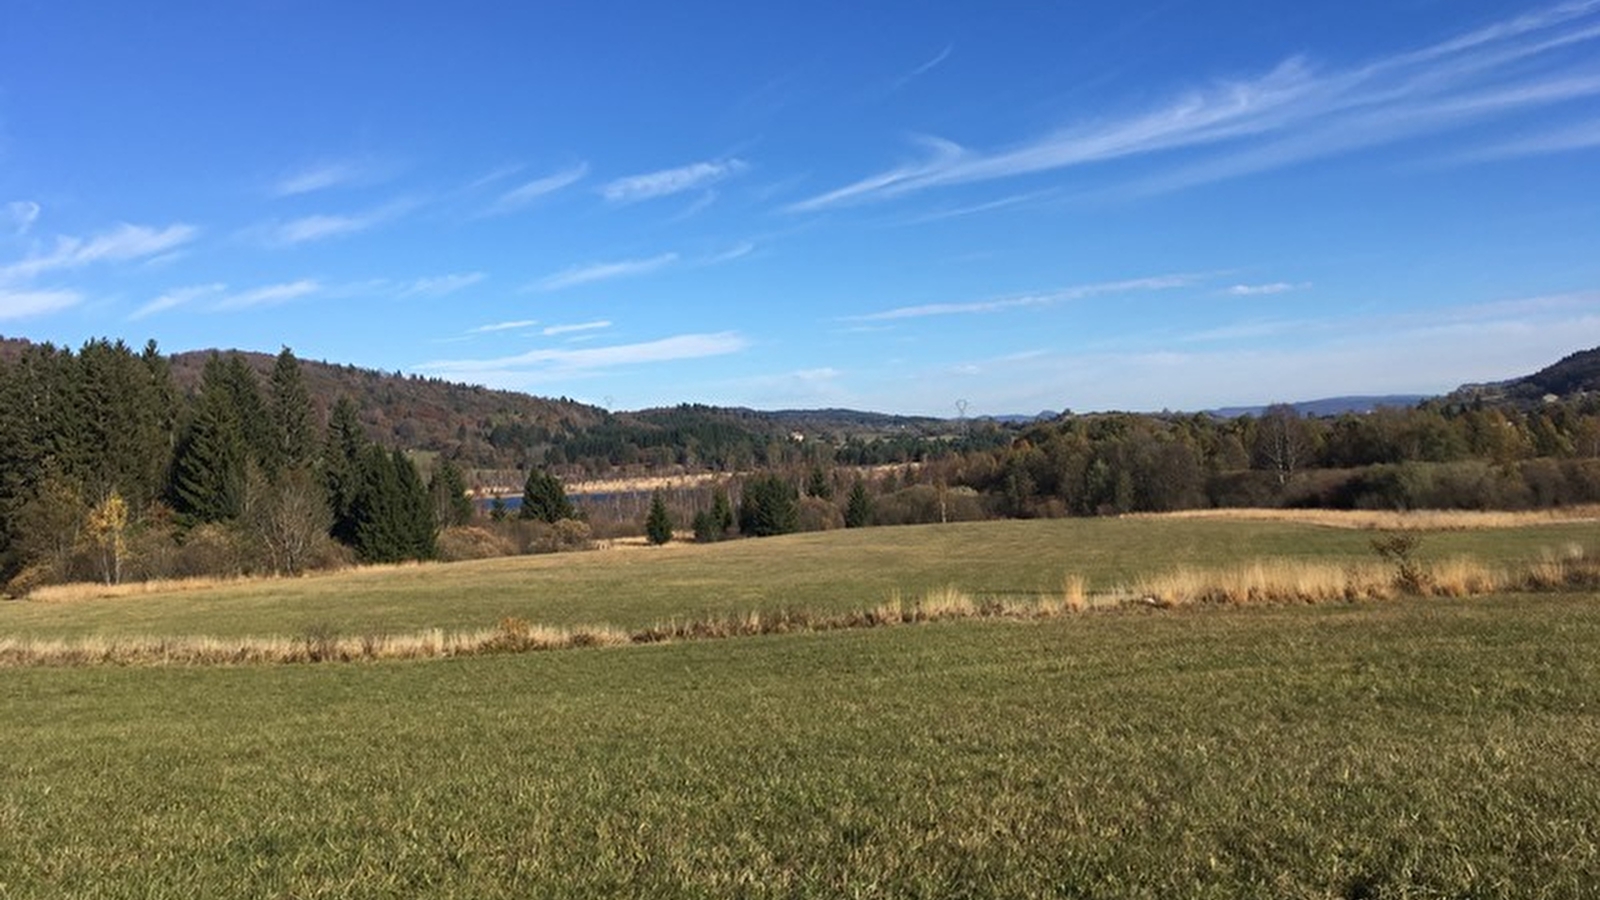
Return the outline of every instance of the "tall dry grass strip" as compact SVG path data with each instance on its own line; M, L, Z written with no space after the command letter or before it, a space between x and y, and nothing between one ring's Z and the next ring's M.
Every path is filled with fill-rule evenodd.
M1348 565L1269 559L1224 569L1179 569L1139 579L1129 590L1093 597L1081 576L1066 576L1060 592L1026 600L976 598L953 587L937 589L913 601L896 592L869 610L830 615L806 609L779 609L664 622L632 631L602 625L568 628L543 626L507 617L496 628L454 632L435 629L409 634L339 635L325 629L312 629L298 637L93 637L70 640L0 639L0 667L113 665L130 666L249 665L428 659L588 647L616 646L879 627L969 619L1043 619L1132 604L1174 607L1204 604L1225 605L1344 602L1391 599L1403 593L1436 597L1464 597L1509 590L1600 589L1600 561L1576 545L1549 553L1515 572L1496 571L1465 557L1423 564L1415 578L1402 576L1394 566L1376 562Z
M1242 508L1189 510L1161 513L1131 513L1126 518L1211 519L1241 521L1290 522L1349 529L1403 531L1417 530L1452 531L1516 528L1532 525L1568 522L1600 521L1600 505L1580 505L1567 507L1528 511L1416 510L1408 511Z

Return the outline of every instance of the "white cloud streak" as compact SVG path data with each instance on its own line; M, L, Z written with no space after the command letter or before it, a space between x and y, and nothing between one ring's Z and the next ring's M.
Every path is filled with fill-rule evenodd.
M538 320L531 319L507 321L483 325L470 329L467 334L482 334L527 328L538 324Z
M1235 284L1226 289L1225 293L1231 296L1247 297L1252 296L1267 296L1307 289L1312 285L1305 283L1274 282L1260 285Z
M906 74L896 79L891 85L889 89L891 93L905 87L913 81L936 68L949 58L954 49L954 43L947 45L938 53Z
M15 290L0 286L0 321L9 321L42 316L61 311L79 304L83 298L77 292L68 290Z
M588 163L581 163L575 166L526 182L500 195L486 213L492 215L509 213L523 208L546 196L561 190L583 179L589 172Z
M616 179L605 184L598 190L605 199L614 203L632 203L704 188L742 172L749 167L741 159L733 159L698 162L680 167Z
M275 196L286 197L319 191L359 181L368 177L368 170L364 167L348 162L323 162L292 173L283 177L273 185L272 192Z
M145 304L130 314L129 320L139 320L155 314L190 304L197 300L218 295L226 291L227 287L223 282L172 289Z
M880 312L844 317L843 321L867 322L896 320L937 316L996 313L1022 308L1047 306L1109 294L1173 289L1191 285L1197 281L1197 275L1168 275L1076 286L1049 292L958 303L942 303L900 307Z
M292 282L269 285L225 296L214 304L213 309L220 311L234 311L279 304L321 292L323 287L315 280L302 279Z
M608 320L598 320L589 322L548 326L541 330L544 336L556 336L605 329L611 327L613 323Z
M160 229L123 223L111 230L87 239L63 236L57 237L53 248L46 252L36 253L16 262L0 267L0 283L33 278L45 273L82 267L95 263L125 261L159 255L191 241L199 231L192 226L179 223Z
M431 277L418 278L400 289L399 296L403 298L412 297L441 297L464 289L482 281L487 277L484 272L470 272Z
M338 215L317 214L307 216L269 227L266 233L267 244L275 246L290 246L354 234L368 230L398 217L408 208L408 204L392 203L360 214Z
M1138 186L1144 192L1172 190L1352 150L1496 120L1528 110L1600 94L1600 69L1589 55L1561 52L1600 37L1599 0L1583 0L1530 13L1444 42L1354 68L1319 71L1303 58L1289 58L1261 76L1194 89L1159 107L1114 118L1075 124L1007 149L970 150L940 138L924 138L926 157L789 205L790 212L809 212L855 203L879 201L936 188L1008 178L1178 150L1219 149L1217 156ZM1541 62L1534 74L1522 63Z
M616 368L697 359L736 353L748 347L748 342L735 332L678 335L653 341L597 347L539 349L512 356L482 360L435 361L418 366L417 370L486 384L512 386L529 383L555 375L569 376Z
M674 252L668 252L653 257L592 264L572 267L539 280L532 285L530 289L542 291L553 291L596 282L636 276L656 271L676 263L680 256Z
M26 235L40 214L41 208L38 203L31 201L11 201L3 207L4 219L8 221L13 235Z

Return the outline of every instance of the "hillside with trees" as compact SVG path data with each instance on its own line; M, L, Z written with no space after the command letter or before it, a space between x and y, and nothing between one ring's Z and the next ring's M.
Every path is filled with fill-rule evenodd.
M1013 423L905 418L840 410L763 412L692 405L617 414L578 403L299 360L287 348L275 357L236 353L178 354L97 339L76 350L0 340L0 578L14 593L43 582L299 572L350 563L481 556L580 548L596 537L642 535L671 540L673 522L691 525L698 541L806 530L1009 517L1089 516L1213 507L1263 507L1524 509L1600 502L1600 350L1574 354L1535 375L1407 406L1319 417L1280 404L1255 415L1092 413ZM569 498L566 483L604 475L623 486Z

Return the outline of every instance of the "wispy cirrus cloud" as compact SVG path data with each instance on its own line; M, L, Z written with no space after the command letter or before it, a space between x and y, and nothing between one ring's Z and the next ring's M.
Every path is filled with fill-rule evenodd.
M544 336L556 336L600 330L610 328L613 323L608 320L597 320L588 322L569 324L554 325L543 328L541 332Z
M275 305L319 293L324 289L319 282L311 279L302 279L296 281L269 285L223 296L213 305L213 309L220 311L235 311L264 306Z
M585 162L523 183L499 195L484 214L491 215L506 214L523 208L548 195L553 194L583 179L589 173L589 165Z
M1306 59L1292 56L1259 76L1193 88L1164 105L1102 120L1076 123L1006 149L969 149L942 138L922 138L924 157L789 205L791 212L809 212L855 203L880 201L941 187L1003 179L1180 150L1214 154L1196 162L1191 152L1178 160L1180 168L1134 185L1141 192L1172 190L1423 135L1486 123L1600 94L1600 66L1580 46L1600 38L1600 1L1582 0L1541 9L1426 47L1349 68L1320 69Z
M677 252L667 252L651 257L589 264L571 267L534 282L529 289L540 291L553 291L603 281L642 275L671 266L679 260Z
M450 360L430 362L417 366L417 370L487 385L514 388L557 377L572 377L612 369L706 358L737 353L748 347L748 341L736 332L682 334L646 342L575 348L543 348L511 356L479 360Z
M872 322L940 316L997 313L1021 308L1049 306L1103 295L1147 291L1165 290L1190 286L1200 279L1194 275L1167 275L1075 286L1054 291L956 303L943 303L905 306L879 312L843 317L841 321L860 322Z
M186 286L170 290L142 305L127 317L131 320L137 320L181 307L202 306L212 312L239 311L256 307L273 305L325 292L325 286L313 279L301 279L297 281L278 283L237 291L230 291L229 285L220 282Z
M268 226L260 230L269 246L286 247L360 233L394 220L411 208L410 203L396 202L363 212L352 214L315 214Z
M499 322L478 326L468 330L467 334L477 334L494 333L531 327L538 324L538 320L532 319L524 319Z
M954 50L954 43L949 43L935 55L893 81L888 88L889 93L899 91L917 79L936 68L947 60Z
M83 300L79 292L68 290L45 290L11 289L0 285L0 321L16 320L40 316L64 310L77 305Z
M488 276L482 272L471 272L419 278L402 286L397 294L402 298L415 297L440 297L459 291L483 281Z
M1554 154L1595 148L1600 146L1600 119L1577 123L1569 127L1554 129L1516 140L1499 143L1468 151L1454 157L1449 161L1461 163L1483 162Z
M77 268L96 263L125 261L158 256L192 241L199 231L195 227L180 223L160 229L123 223L110 230L89 238L58 236L52 249L34 253L20 260L0 267L0 282L26 280L51 272Z
M1310 282L1292 283L1282 281L1269 283L1252 285L1248 284L1236 284L1226 288L1225 293L1231 296L1247 297L1252 296L1269 296L1307 289L1311 287Z
M737 157L723 160L702 161L679 167L615 179L601 186L599 191L605 199L614 203L632 203L704 188L745 171L749 166Z
M4 221L13 235L18 236L27 234L37 220L41 212L40 204L32 201L21 200L8 202L4 207L0 207L0 221Z
M221 282L176 288L168 291L141 306L128 316L129 320L137 320L183 306L190 305L198 300L221 295L228 287Z
M271 184L268 191L277 198L296 196L341 187L371 185L388 179L393 174L394 166L369 160L323 160L286 173Z

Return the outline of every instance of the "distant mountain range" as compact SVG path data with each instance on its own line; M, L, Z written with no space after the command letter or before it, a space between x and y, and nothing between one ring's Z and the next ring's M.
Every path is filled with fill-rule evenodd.
M1344 396L1289 403L1300 415L1319 416L1335 416L1350 413L1364 414L1381 407L1398 408L1409 408L1429 398L1428 395L1402 395L1358 396ZM1226 407L1207 411L1214 415L1225 418L1233 418L1245 415L1253 416L1260 415L1268 406L1248 406Z

